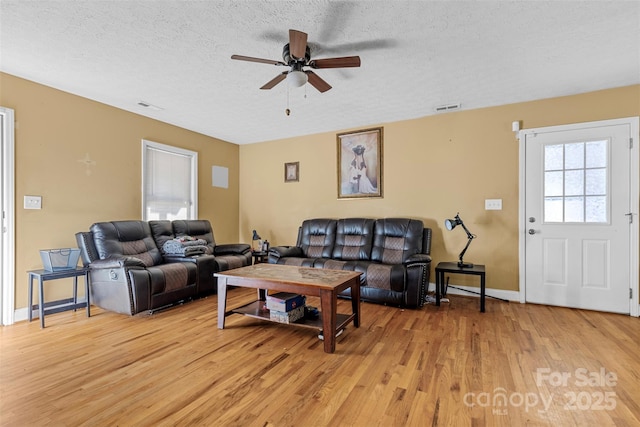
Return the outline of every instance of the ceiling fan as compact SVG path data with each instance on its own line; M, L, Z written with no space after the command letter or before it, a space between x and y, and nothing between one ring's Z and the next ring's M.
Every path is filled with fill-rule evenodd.
M335 58L315 59L311 59L310 49L307 43L307 34L297 30L289 29L289 43L285 44L283 48L283 61L264 59L239 55L232 55L231 59L270 64L278 66L286 66L290 69L283 72L265 84L259 89L271 89L285 79L292 85L299 87L304 85L307 81L321 93L331 89L330 85L311 70L305 70L304 67L309 67L313 69L354 67L361 67L360 56L339 57Z

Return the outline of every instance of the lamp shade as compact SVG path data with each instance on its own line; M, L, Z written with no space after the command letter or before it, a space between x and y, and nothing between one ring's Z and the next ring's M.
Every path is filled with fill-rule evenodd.
M258 234L256 230L253 230L252 240L260 240L261 238Z
M445 226L447 229L448 230L452 230L459 224L458 220L454 219L446 219L445 222Z
M287 74L286 79L289 85L295 87L300 87L307 83L308 79L308 78L307 74L302 71L291 71Z

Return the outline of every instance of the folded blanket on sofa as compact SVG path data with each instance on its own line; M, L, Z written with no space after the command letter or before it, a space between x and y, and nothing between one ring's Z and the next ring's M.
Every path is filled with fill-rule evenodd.
M180 238L169 240L163 244L162 250L166 255L179 256L189 256L205 254L207 251L207 243L204 239L186 240Z

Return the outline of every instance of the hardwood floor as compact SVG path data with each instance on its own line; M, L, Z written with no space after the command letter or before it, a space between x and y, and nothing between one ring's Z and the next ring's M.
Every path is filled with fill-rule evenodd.
M549 426L628 426L640 424L640 319L614 314L487 300L487 313L480 314L476 298L450 295L451 303L411 311L363 302L361 328L350 326L337 340L336 354L324 354L321 342L311 330L263 322L238 315L227 318L227 329L217 330L217 299L216 295L151 315L128 317L93 308L93 316L87 319L83 310L48 315L44 331L36 320L0 328L0 424L4 426L84 425L109 426L203 425L212 426ZM256 297L252 289L230 289L228 307L234 307ZM339 300L341 312L349 312L349 301ZM309 297L308 304L318 306L318 301Z

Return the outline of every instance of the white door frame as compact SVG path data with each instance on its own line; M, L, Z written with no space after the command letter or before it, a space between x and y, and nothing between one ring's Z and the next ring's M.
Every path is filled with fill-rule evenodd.
M529 133L572 130L577 125L584 127L590 127L624 125L629 125L631 130L631 142L630 188L631 206L636 210L639 202L638 188L640 179L638 147L640 135L640 117L629 117L625 118L581 123L520 130L517 135L519 142L519 297L521 303L525 303L526 276L525 265L525 244L526 240L525 201L525 169L526 165L525 150L525 134ZM630 316L638 318L640 314L639 299L639 268L638 259L639 229L640 231L638 212L632 212L632 218L630 242L630 256L631 270L629 275L632 292L632 297L630 301Z
M10 325L14 323L15 291L15 223L14 218L15 214L14 165L15 160L14 155L14 110L8 108L0 107L0 118L2 122L1 149L2 173L2 207L1 212L2 218L0 248L1 256L0 299L1 325Z

